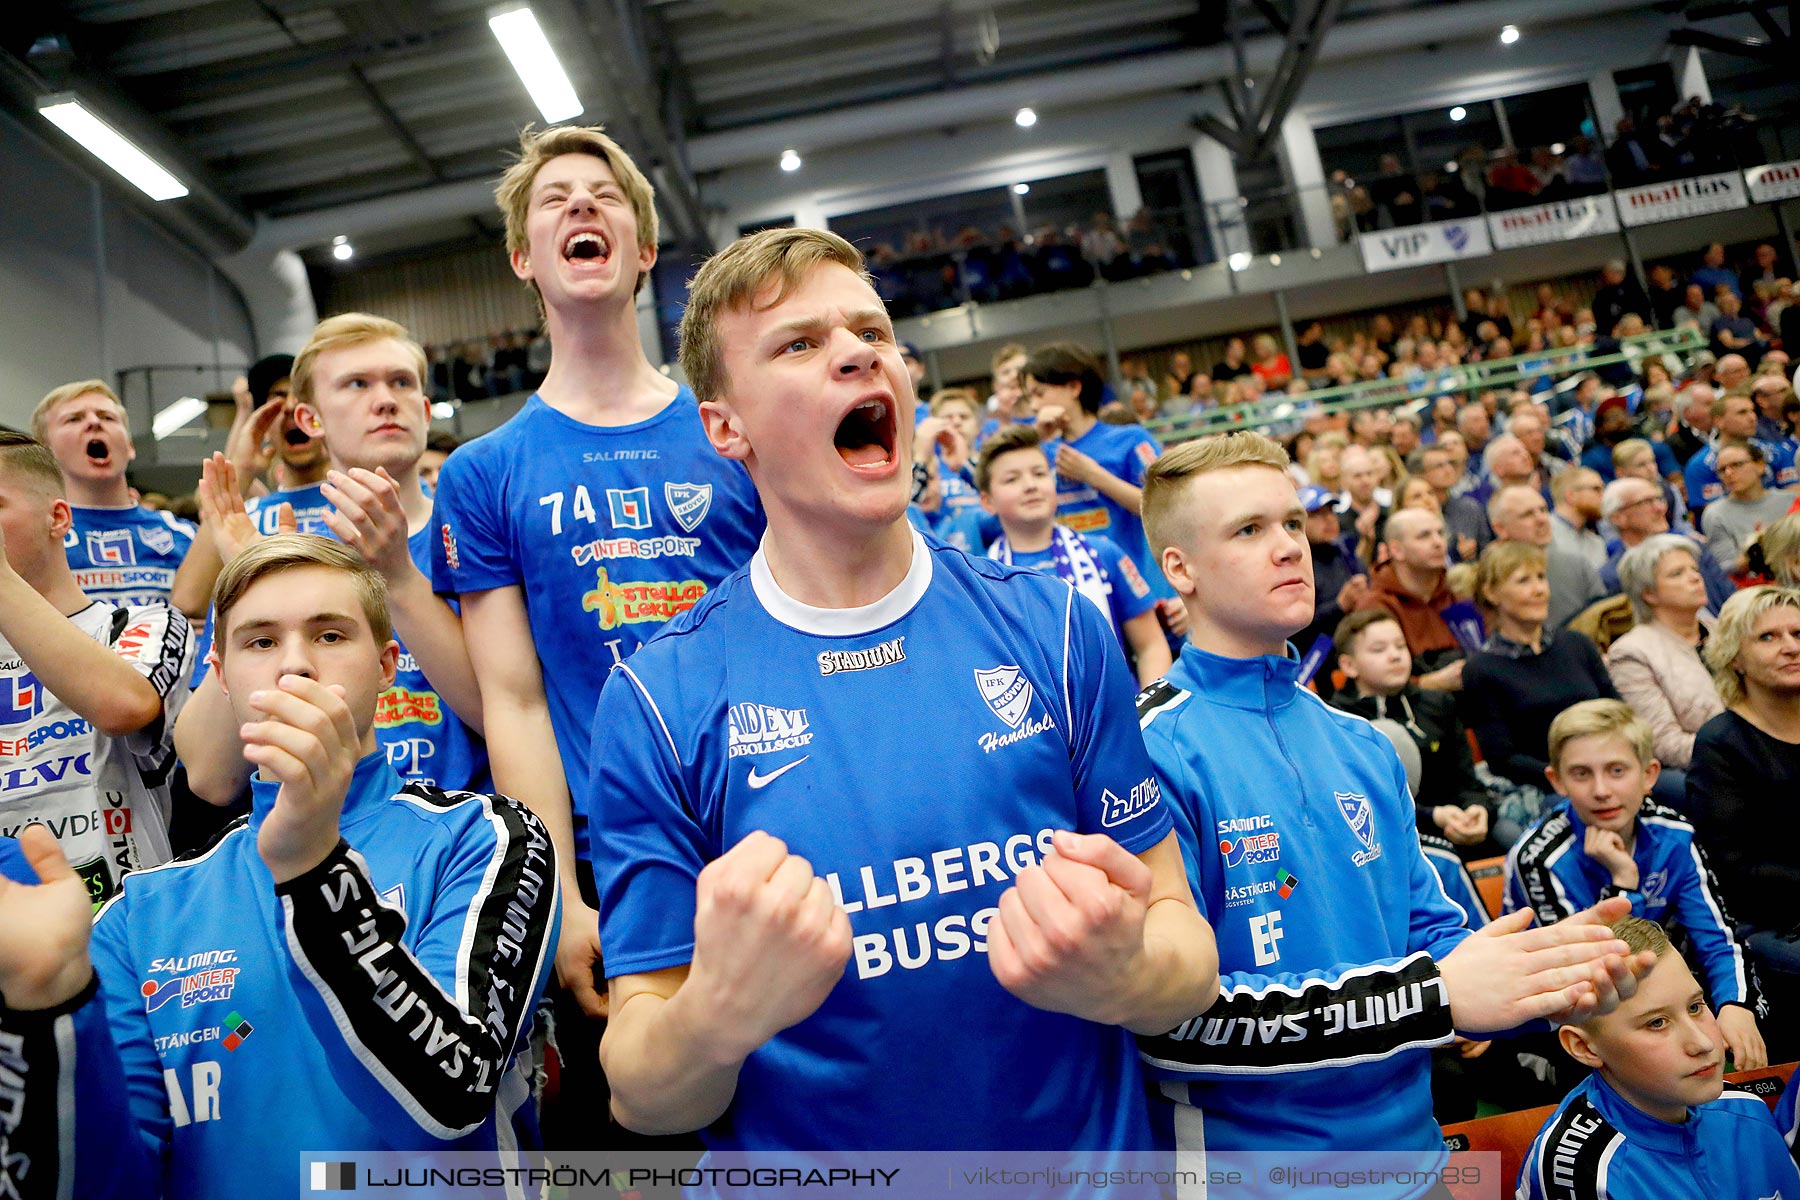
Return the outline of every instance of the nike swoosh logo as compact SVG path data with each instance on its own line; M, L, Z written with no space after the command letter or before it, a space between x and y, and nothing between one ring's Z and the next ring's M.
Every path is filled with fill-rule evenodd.
M767 775L759 775L756 769L753 765L746 779L752 789L761 789L774 781L787 772L807 761L810 756L803 756L799 759L794 760L779 767Z

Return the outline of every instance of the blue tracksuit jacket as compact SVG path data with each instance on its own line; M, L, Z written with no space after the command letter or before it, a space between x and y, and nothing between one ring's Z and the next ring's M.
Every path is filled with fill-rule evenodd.
M1583 851L1586 828L1568 799L1528 828L1506 856L1505 910L1531 907L1545 926L1617 894L1630 897L1633 915L1663 924L1677 922L1687 931L1703 972L1712 1007L1737 1003L1767 1017L1754 971L1735 935L1735 928L1691 825L1681 814L1646 798L1638 817L1632 855L1639 872L1639 889L1627 893L1613 885L1610 872Z
M339 847L318 868L283 885L275 884L256 850L257 832L275 800L278 785L254 782L253 811L202 852L135 874L96 918L91 947L96 981L62 1009L19 1014L0 1008L0 1057L18 1078L0 1157L28 1197L74 1196L194 1199L299 1194L302 1151L507 1148L533 1136L526 1064L517 1058L552 965L560 914L554 855L546 829L523 806L507 799L402 784L380 751L358 763L341 818Z
M1450 902L1421 849L1404 771L1391 743L1361 717L1334 710L1297 684L1299 663L1283 658L1226 659L1187 645L1168 676L1139 695L1140 722L1184 852L1194 896L1216 932L1223 995L1206 1013L1161 1036L1140 1038L1140 1054L1163 1082L1178 1144L1189 1149L1201 1109L1206 1150L1363 1149L1442 1153L1441 1134L1432 1116L1429 1049L1453 1038L1448 999L1434 962L1469 936L1462 911Z
M1677 1197L1755 1198L1800 1195L1800 1175L1762 1098L1728 1084L1719 1100L1687 1110L1687 1120L1678 1126L1656 1119L1630 1105L1596 1072L1569 1094L1540 1132L1522 1167L1516 1194L1518 1200L1670 1200Z

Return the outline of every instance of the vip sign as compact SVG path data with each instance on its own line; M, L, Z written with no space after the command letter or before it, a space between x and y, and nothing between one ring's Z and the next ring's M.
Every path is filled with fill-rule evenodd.
M1800 197L1800 159L1750 168L1745 171L1750 198L1757 203L1762 203Z
M1359 243L1366 270L1373 272L1400 269L1492 254L1493 248L1486 228L1479 219L1447 221L1360 234Z

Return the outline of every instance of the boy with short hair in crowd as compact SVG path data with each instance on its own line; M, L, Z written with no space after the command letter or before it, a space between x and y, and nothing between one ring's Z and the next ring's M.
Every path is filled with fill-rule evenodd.
M64 384L48 393L32 413L32 433L56 458L73 518L64 546L78 586L91 598L122 606L168 603L176 572L195 536L195 526L164 511L148 509L136 503L127 480L127 467L135 456L127 411L112 388L99 379Z
M1724 1039L1698 983L1659 925L1638 917L1626 917L1612 928L1634 950L1656 954L1655 966L1640 979L1637 993L1612 1012L1562 1026L1557 1037L1569 1055L1595 1071L1566 1098L1538 1135L1522 1167L1517 1193L1521 1200L1555 1200L1602 1196L1617 1200L1655 1200L1696 1193L1721 1197L1759 1197L1800 1195L1800 1174L1763 1099L1724 1082Z
M1313 583L1303 512L1282 447L1261 434L1247 432L1189 442L1160 457L1145 476L1144 515L1163 570L1186 607L1191 633L1170 673L1138 697L1139 722L1181 843L1196 901L1217 932L1221 995L1207 1011L1160 1035L1139 1037L1140 1052L1160 1083L1159 1124L1178 1149L1211 1151L1374 1148L1437 1163L1444 1149L1432 1109L1429 1048L1547 1016L1601 1010L1632 991L1641 966L1604 927L1628 910L1619 899L1549 928L1528 930L1528 914L1512 914L1471 933L1421 851L1406 776L1391 743L1365 721L1327 706L1298 683L1299 665L1286 651L1287 640L1313 618ZM1367 1022L1330 1019L1342 1005L1380 1015ZM1391 1197L1448 1194L1427 1184L1384 1193ZM1404 997L1391 1009L1375 997Z
M170 731L186 697L193 638L184 615L161 602L125 608L91 598L79 587L63 546L74 523L57 462L42 444L23 434L0 430L0 819L0 834L15 836L26 824L42 824L55 836L95 905L114 895L125 872L159 864L171 856L169 776L176 758Z
M1103 535L1083 535L1055 521L1057 488L1038 432L1030 425L1010 425L997 432L982 450L974 473L983 509L997 517L1003 533L988 550L988 557L1010 565L1023 566L1054 574L1099 608L1109 619L1121 644L1131 655L1139 684L1146 685L1166 672L1172 661L1149 587L1133 560Z
M1756 1019L1768 1010L1692 825L1679 813L1648 798L1660 770L1650 729L1626 704L1616 700L1589 700L1570 706L1550 726L1548 780L1553 791L1568 798L1528 829L1509 853L1506 866L1506 909L1531 908L1545 924L1615 895L1630 899L1633 915L1665 923L1674 919L1684 928L1704 974L1720 1032L1738 1070L1767 1066L1767 1051Z
M393 681L398 657L383 578L346 546L314 535L267 537L225 565L214 593L218 632L211 658L238 720L241 753L259 769L252 810L204 851L134 875L91 923L64 856L35 830L20 839L39 885L0 884L0 1035L14 1089L0 1131L0 1171L29 1163L29 1196L217 1198L293 1192L306 1150L496 1150L535 1142L528 1034L557 939L557 872L548 830L515 800L402 783L374 738L377 699Z
M1337 627L1333 643L1349 685L1332 698L1333 706L1371 721L1386 718L1403 726L1418 748L1423 772L1414 799L1421 834L1443 838L1454 845L1462 858L1477 859L1500 853L1507 844L1492 827L1493 802L1476 773L1467 733L1449 693L1423 690L1411 680L1412 658L1401 625L1387 609L1365 609L1349 615Z

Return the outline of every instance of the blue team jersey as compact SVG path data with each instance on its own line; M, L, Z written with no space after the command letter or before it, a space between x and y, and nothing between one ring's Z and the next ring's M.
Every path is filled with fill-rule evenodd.
M1545 927L1614 895L1625 895L1632 903L1631 915L1666 925L1677 921L1684 930L1705 978L1708 997L1714 1008L1730 1003L1742 1005L1762 1017L1768 1016L1750 963L1736 936L1736 922L1731 918L1691 824L1679 813L1646 798L1638 817L1632 841L1632 857L1639 871L1639 888L1628 892L1613 885L1611 872L1584 851L1586 828L1570 800L1563 800L1525 831L1507 854L1505 865L1505 910L1530 907Z
M280 505L287 504L293 508L298 533L332 536L323 516L333 508L324 495L320 485L309 485L304 487L282 490L246 500L245 508L259 532L266 535L277 534Z
M90 1200L186 1200L295 1194L305 1188L301 1153L334 1150L507 1150L535 1142L528 1039L534 1010L551 972L559 921L557 874L548 832L523 806L503 798L402 785L378 753L358 762L339 821L340 845L316 869L277 885L257 852L258 829L275 801L277 784L256 782L252 810L204 851L133 875L95 920L91 942L95 984L60 1010L14 1014L0 1006L0 1029L11 1067L25 1068L32 1086L0 1132L13 1135L0 1183L29 1162L29 1195L71 1195Z
M533 642L538 649L551 720L572 798L584 795L594 707L608 672L671 618L694 607L718 582L750 560L765 521L750 478L738 463L720 457L706 440L693 393L685 387L662 411L642 423L605 427L586 424L557 411L534 394L519 413L498 429L458 449L441 470L436 497L433 578L438 592L456 596L513 585L523 589ZM586 860L585 812L577 799L573 813L578 851Z
M467 727L419 668L403 641L394 684L378 698L374 732L391 765L404 781L453 789L487 791L491 788L486 742ZM436 523L429 523L408 538L409 555L419 570L429 578L432 572L432 549L436 536Z
M1391 743L1365 719L1333 709L1298 683L1299 663L1289 658L1222 658L1189 644L1168 673L1138 698L1145 739L1180 839L1196 901L1215 931L1223 996L1212 1008L1165 1035L1139 1038L1141 1052L1174 1104L1153 1112L1181 1149L1303 1151L1358 1149L1417 1152L1426 1171L1444 1151L1431 1106L1429 1048L1452 1040L1449 1000L1435 963L1462 942L1476 919L1452 903L1422 850L1404 770Z
M942 499L941 515L948 516L969 509L981 512L981 494L975 484L972 465L959 470L953 469L946 464L940 450L938 457L940 488Z
M1703 505L1725 497L1726 491L1716 471L1718 448L1716 442L1708 445L1690 459L1685 468L1686 493L1690 508L1697 509ZM1753 437L1751 442L1761 448L1765 456L1764 486L1768 488L1787 488L1800 480L1796 470L1795 451L1792 443L1770 443Z
M743 1064L731 1108L703 1134L714 1150L1035 1149L1116 1151L1148 1149L1148 1128L1140 1078L1127 1032L1030 1007L1000 987L986 962L986 936L1002 892L1049 848L1055 829L1109 835L1134 854L1160 843L1172 829L1137 732L1125 663L1099 613L1057 580L969 556L914 534L911 569L893 593L864 609L810 609L781 592L761 554L611 674L595 715L595 770L586 795L609 976L631 975L687 964L693 956L696 879L703 867L758 829L780 838L831 887L854 929L853 953L842 978L817 1013L765 1043ZM978 1118L959 1098L980 1098Z
M1800 1176L1766 1105L1759 1096L1728 1084L1718 1100L1688 1110L1682 1124L1671 1124L1644 1113L1621 1096L1598 1072L1570 1092L1537 1136L1521 1168L1516 1193L1518 1200L1661 1200L1681 1196L1758 1198L1800 1195Z
M1108 539L1099 535L1079 535L1087 545L1100 576L1100 588L1104 590L1106 605L1103 611L1110 621L1122 647L1129 648L1124 629L1125 623L1154 608L1156 601L1147 582L1133 560ZM1014 565L1053 575L1057 574L1054 547L1032 552L1010 551L1010 562ZM1090 600L1096 597L1083 590Z
M394 684L377 699L374 734L392 766L405 782L456 790L482 791L491 787L486 742L466 725L425 676L396 629L392 636L401 649ZM436 522L430 522L408 538L409 555L420 571L430 578L432 546L436 536ZM202 635L193 685L198 688L208 669L204 656L214 637L213 613L209 608ZM319 536L337 539L320 512L317 518Z
M1094 487L1059 474L1055 475L1058 495L1057 521L1085 535L1101 533L1131 556L1157 596L1174 597L1174 592L1163 578L1150 549L1139 512L1126 509ZM1068 445L1094 459L1100 466L1127 483L1141 487L1145 472L1162 450L1156 440L1139 426L1097 422L1089 431ZM1053 462L1061 441L1057 439L1045 447Z
M62 543L77 584L89 598L121 607L168 603L174 577L195 536L195 526L168 513L133 505L122 508L71 506L72 524Z

